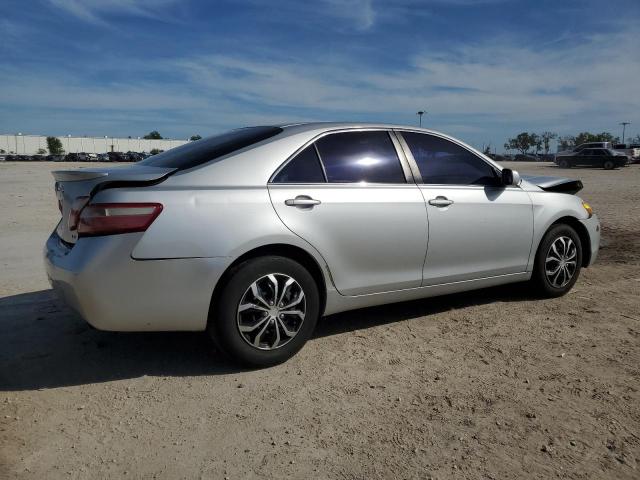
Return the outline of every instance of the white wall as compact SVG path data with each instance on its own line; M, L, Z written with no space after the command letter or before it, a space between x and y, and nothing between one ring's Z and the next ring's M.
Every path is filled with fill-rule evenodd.
M111 151L122 152L132 151L137 152L149 151L153 149L166 150L187 143L187 140L174 140L170 139L152 140L133 138L93 137L70 137L64 136L59 138L66 153L76 153L80 152L93 153L103 153ZM47 149L46 136L32 135L0 135L0 149L18 154L32 155L36 154L39 148Z

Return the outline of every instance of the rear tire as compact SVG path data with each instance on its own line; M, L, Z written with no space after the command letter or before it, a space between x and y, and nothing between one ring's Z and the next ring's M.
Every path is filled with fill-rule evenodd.
M207 330L217 347L238 363L253 367L265 367L281 363L292 357L303 347L314 331L320 313L320 298L317 285L311 274L300 264L286 257L266 256L247 260L235 267L212 309Z
M564 224L558 224L551 227L540 242L536 255L531 282L534 287L542 296L550 298L562 296L569 292L578 279L582 263L582 248L579 236L571 226Z
M558 166L561 168L570 168L571 166L570 162L566 159L562 159L558 160Z

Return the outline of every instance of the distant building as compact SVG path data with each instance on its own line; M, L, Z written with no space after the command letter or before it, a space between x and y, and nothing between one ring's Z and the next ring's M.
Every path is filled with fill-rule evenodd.
M131 151L138 152L148 152L153 149L166 150L189 142L185 140L176 140L172 139L150 140L139 138L95 137L58 136L66 153L73 153L84 152L88 153L125 152ZM46 136L13 134L11 135L0 135L0 149L17 154L32 155L37 154L39 149L47 150Z

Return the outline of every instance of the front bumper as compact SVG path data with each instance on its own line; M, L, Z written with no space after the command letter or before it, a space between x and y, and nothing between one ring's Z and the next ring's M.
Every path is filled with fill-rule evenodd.
M590 217L592 218L585 219L580 221L585 227L589 235L591 256L590 255L589 263L585 266L590 266L594 264L597 258L599 252L600 244L601 230L600 223L598 218L595 214Z
M58 295L73 309L95 328L112 331L140 331L205 330L213 288L232 259L225 257L142 260L131 259L131 253L143 234L139 233L88 238L81 238L71 249L54 231L47 241L44 250L45 266L50 283Z

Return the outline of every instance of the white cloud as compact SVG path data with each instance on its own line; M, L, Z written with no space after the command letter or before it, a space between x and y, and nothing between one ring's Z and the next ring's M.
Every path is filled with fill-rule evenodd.
M427 53L413 58L409 67L402 70L372 69L334 62L258 61L235 56L205 56L179 61L178 66L189 75L189 81L215 95L226 95L274 107L311 108L323 111L344 112L399 113L425 106L434 114L499 116L503 119L535 119L550 121L559 117L593 111L622 113L640 109L640 62L634 61L635 47L640 41L640 34L631 31L603 38L595 36L569 48L542 52L526 47L483 44L452 51L446 55Z
M176 1L177 0L48 0L52 5L69 13L82 20L94 23L104 23L103 16L116 13L125 14L142 17L157 18L157 12L159 8Z
M417 109L427 108L427 125L489 141L496 131L501 132L494 142L501 145L506 136L521 131L553 128L562 133L574 133L580 130L614 130L619 121L628 120L640 126L640 59L637 48L640 43L640 33L631 25L621 25L618 34L564 40L545 50L520 45L512 39L498 38L474 45L443 52L428 51L406 60L406 67L390 69L364 65L349 58L334 56L295 59L279 57L257 60L249 56L237 54L192 56L161 64L154 61L120 60L112 67L129 72L127 81L96 88L92 83L70 75L4 70L0 72L0 104L24 108L70 108L95 112L96 117L126 112L135 115L153 117L155 112L164 112L163 119L179 118L194 125L221 128L247 124L319 119L354 119L359 120L406 119L413 122ZM113 63L102 59L87 68L98 74Z
M361 30L367 30L373 27L376 20L376 13L373 7L372 0L323 0L328 8L328 13L334 16L352 21L356 29Z

